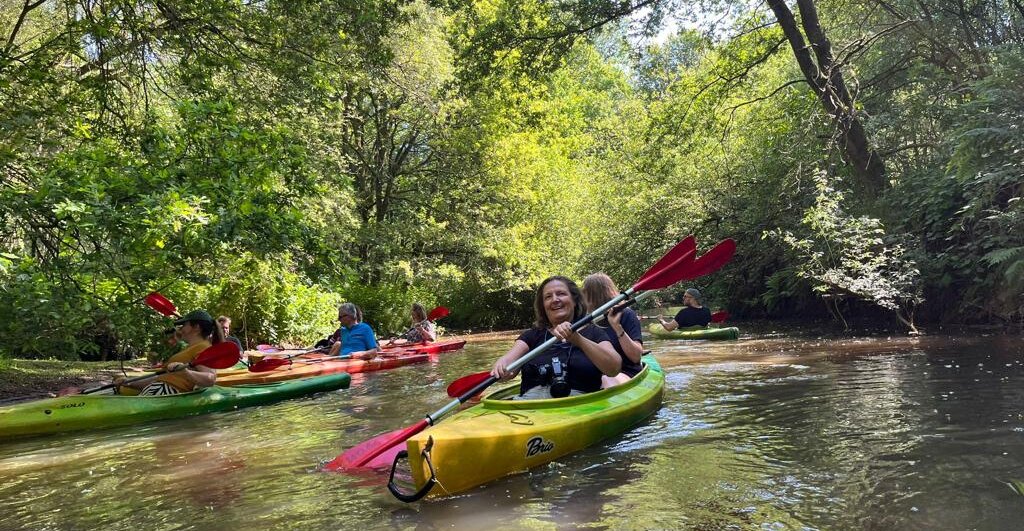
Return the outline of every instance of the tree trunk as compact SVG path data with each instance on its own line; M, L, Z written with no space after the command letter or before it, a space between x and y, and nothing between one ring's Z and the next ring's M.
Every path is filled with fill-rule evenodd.
M803 29L802 33L792 12L783 0L769 0L768 3L783 30L805 79L815 92L827 113L831 116L837 125L840 143L845 159L852 166L864 192L875 197L887 187L886 172L884 162L880 154L872 148L839 66L835 64L830 43L821 27L813 0L797 0ZM805 32L810 45L804 39Z

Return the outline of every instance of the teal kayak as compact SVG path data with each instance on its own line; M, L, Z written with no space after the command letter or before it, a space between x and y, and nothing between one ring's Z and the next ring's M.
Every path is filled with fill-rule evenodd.
M653 323L648 326L648 332L653 336L658 338L667 339L706 340L733 340L738 339L739 331L737 327L717 328L704 328L667 331L658 323Z
M318 392L347 388L351 381L347 372L329 375L271 384L228 387L215 386L182 394L150 397L93 394L68 396L31 401L0 408L0 440L26 436L127 425L149 421L187 416L265 404Z

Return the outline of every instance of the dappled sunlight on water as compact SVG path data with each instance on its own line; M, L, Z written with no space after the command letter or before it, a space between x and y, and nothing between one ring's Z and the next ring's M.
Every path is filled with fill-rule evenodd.
M543 527L747 529L1010 529L1024 517L1024 500L1004 483L1024 477L1024 352L1020 338L796 338L768 330L728 342L648 341L666 371L665 404L655 415L620 436L531 471L505 478L452 498L406 505L390 497L379 474L349 475L320 472L319 467L345 449L382 432L408 426L449 401L444 388L457 377L484 370L511 344L514 334L471 343L465 352L442 354L430 363L353 377L353 388L256 408L122 428L0 443L0 529L142 528L147 529L339 528L506 529Z

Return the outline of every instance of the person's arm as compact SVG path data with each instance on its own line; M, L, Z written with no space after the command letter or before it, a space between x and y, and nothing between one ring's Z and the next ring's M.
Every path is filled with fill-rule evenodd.
M358 359L362 359L366 360L374 358L381 350L377 347L365 350L351 352L348 356L352 358Z
M678 328L678 323L674 320L667 321L661 316L658 317L660 323L665 330L670 332Z
M186 377L197 387L204 388L215 385L217 373L215 369L203 365L199 365L192 368L187 367L184 369Z
M351 358L364 359L371 359L377 355L380 351L379 345L376 339L375 333L369 325L365 325L365 329L359 331L358 339L362 341L363 350L355 351L350 354Z
M426 322L417 323L416 328L419 332L421 339L428 342L432 342L436 340L436 335L435 328L432 323L428 321Z
M518 371L509 371L507 367L530 351L529 345L521 339L517 339L511 348L500 358L496 362L490 374L501 380L507 380L515 377Z
M118 377L114 379L114 383L124 387L141 390L156 380L156 378L165 373L161 373L136 381L127 382L125 377Z
M551 331L556 337L568 341L582 350L596 367L604 374L608 376L616 376L621 370L621 358L614 349L609 341L605 340L596 343L583 335L572 330L570 322L562 322Z
M609 311L608 316L608 322L612 329L615 333L620 346L627 357L635 363L639 363L643 353L643 345L631 337L627 332L621 321L625 314L622 312Z
M169 373L174 372L180 372L191 382L197 387L209 387L215 384L216 376L216 370L206 366L201 365L191 368L186 364L179 362L173 362L167 365L167 370Z

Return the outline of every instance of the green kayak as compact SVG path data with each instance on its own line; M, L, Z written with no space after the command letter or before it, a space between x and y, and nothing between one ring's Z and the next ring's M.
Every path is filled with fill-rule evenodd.
M648 326L648 332L655 337L665 339L709 340L733 340L738 339L739 331L737 327L717 328L703 328L667 331L658 323L653 323Z
M318 392L347 388L351 378L346 372L272 384L229 387L216 386L183 394L149 397L91 394L87 395L74 395L26 402L0 408L0 440L24 436L127 425L154 420L180 417L264 404Z

